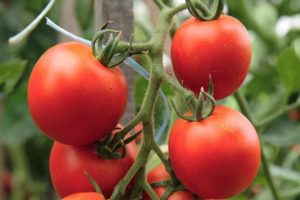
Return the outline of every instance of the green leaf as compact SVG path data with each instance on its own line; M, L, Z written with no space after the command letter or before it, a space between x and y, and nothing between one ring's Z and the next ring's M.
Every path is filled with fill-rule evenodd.
M4 93L6 94L11 92L14 88L16 84L19 80L24 72L27 61L21 60L16 60L7 62L3 63L0 63L0 93Z
M297 171L292 170L288 169L278 166L272 165L271 168L271 172L274 177L287 181L292 182L299 184L300 184L300 173Z
M253 11L253 17L258 26L263 30L265 34L274 35L275 35L275 28L278 16L278 14L275 6L265 1L257 1L257 5L256 3L255 8Z
M272 144L276 146L288 146L298 144L300 143L300 124L295 122L291 122L290 120L286 118L276 120L273 124L272 122L272 126L268 127L263 134L263 139L267 142Z
M300 73L300 58L297 54L295 48L291 47L290 47L286 49L280 54L276 67L276 68L287 89L290 93L300 91L299 77Z
M76 8L75 6L76 11L76 15L79 23L82 28L82 29L86 29L88 27L92 20L91 19L93 15L93 9L92 4L93 6L93 1L89 0L77 0L76 3Z
M39 132L37 128L34 124L30 115L27 103L27 88L25 84L22 84L18 91L13 93L6 98L3 102L2 108L4 116L0 122L0 141L6 144L14 144L23 142L34 135L35 133Z

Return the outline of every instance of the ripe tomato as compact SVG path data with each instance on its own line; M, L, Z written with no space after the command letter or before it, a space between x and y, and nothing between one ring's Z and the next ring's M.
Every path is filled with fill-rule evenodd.
M8 199L8 198L11 194L13 185L11 174L8 172L4 171L4 172L1 177L2 180L0 180L1 182L1 187L2 185L1 191L3 191L5 197Z
M126 146L127 151L127 155L122 159L105 160L96 154L95 150L93 145L81 146L74 146L66 145L61 143L55 142L51 150L49 166L50 169L50 173L53 185L60 197L64 197L71 194L81 192L93 192L94 190L93 186L84 173L85 170L99 185L105 197L109 197L111 194L114 188L125 175L135 160L137 149L135 143L131 143Z
M296 108L297 109L294 109L290 111L289 111L288 115L290 120L296 122L298 122L300 119L300 109Z
M86 45L76 42L68 42L59 44L51 48L39 58L30 76L28 87L28 100L29 106L33 119L41 130L51 138L62 143L73 145L80 145L89 144L103 137L113 129L123 114L127 101L127 83L121 71L118 67L111 69L105 67L94 58L90 47Z
M162 181L170 179L170 176L166 170L163 164L160 164L148 174L148 182L151 183ZM192 193L186 190L182 190L184 191L178 191L171 194L168 198L168 200L193 200L195 199ZM167 188L163 187L158 187L153 190L157 193L158 197L162 197ZM143 200L151 200L149 196L145 194L143 195Z
M169 146L170 160L175 174L186 188L195 193L202 198L228 198L245 190L251 184L255 177L259 168L261 150L258 136L254 128L247 118L237 111L223 106L217 106L212 115L202 121L194 122L189 122L182 119L178 119L173 126L170 135Z
M171 54L174 71L179 82L198 95L202 86L207 92L209 80L209 75L211 75L214 84L215 92L214 97L217 99L222 99L234 93L244 80L248 71L251 59L251 48L250 39L246 29L238 20L232 17L223 15L218 18L218 19L210 21L201 21L195 18L190 18L181 25L175 34L172 43Z
M64 198L63 200L105 200L105 198L101 194L94 192L85 192L83 193L78 193L72 194Z

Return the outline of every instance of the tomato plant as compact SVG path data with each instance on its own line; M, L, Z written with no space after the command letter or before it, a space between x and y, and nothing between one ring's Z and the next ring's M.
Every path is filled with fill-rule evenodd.
M198 95L202 86L206 91L208 90L209 78L211 76L214 86L215 91L214 96L217 99L225 98L235 92L243 82L248 72L251 59L251 48L250 39L247 31L243 24L236 19L230 16L222 15L218 19L209 21L203 21L193 17L185 21L177 30L173 39L171 51L173 67L178 81Z
M72 194L62 199L65 200L105 200L105 198L101 194L94 192L81 192L83 193L78 193Z
M191 122L180 119L177 120L172 128L170 135L169 146L170 160L173 168L176 175L188 189L203 198L228 198L245 190L253 181L257 173L260 162L260 144L258 136L252 124L239 112L223 106L217 106L212 115L201 121Z
M30 76L28 87L28 102L31 113L34 120L40 129L51 138L62 143L74 145L80 145L89 144L107 135L116 126L124 111L127 101L127 84L121 70L117 67L110 69L102 65L93 55L90 47L78 42L70 42L56 45L44 53L37 62Z
M282 199L293 200L299 198L299 155L296 150L298 143L299 122L300 90L298 76L300 69L298 30L287 31L287 40L274 31L281 23L279 18L298 12L297 8L284 12L290 1L225 1L229 9L224 12L224 0L186 0L178 5L170 1L152 0L160 10L155 31L149 31L141 22L135 31L145 33L145 37L131 39L121 36L121 30L113 30L109 21L102 26L95 21L100 29L92 38L80 38L61 29L47 18L47 25L80 42L63 43L50 48L37 62L30 76L28 87L28 101L32 116L38 127L55 141L50 156L50 173L54 188L62 198L95 198L83 196L88 194L102 196L93 192L102 190L105 198L112 200L137 199L155 200L178 199L211 199L230 198L244 191L253 181L253 188L233 198L240 199ZM5 130L1 132L0 155L2 147L2 135L8 135L4 147L16 138L20 145L9 147L4 167L13 171L15 180L11 199L24 199L28 190L31 199L45 199L42 194L53 189L33 186L37 183L32 177L40 177L42 170L27 171L38 159L29 159L28 167L24 152L35 152L29 143L20 140L19 135L35 134L36 131L22 106L10 106L18 87L26 94L26 86L19 85L28 74L23 72L26 61L14 61L0 65L0 99L5 98L4 103L0 102L0 108L5 105L5 113L12 113L10 117L3 117ZM127 84L118 65L123 62L131 67L147 80L135 82L137 104L127 110L133 112L121 120L125 127L113 131L123 113L127 99ZM54 4L55 0L49 0L49 4L37 19L16 37L9 39L17 43L28 35ZM88 19L82 19L98 13L91 10L94 0L78 0L77 9L86 11L85 15L77 15L88 27ZM187 9L192 16L177 28L175 14ZM170 67L164 58L170 56L166 49L168 35L172 37L171 56L175 74L169 72ZM45 145L40 140L44 136L30 138L45 149ZM141 53L145 54L137 59L142 66L129 57ZM249 70L251 59L251 73L244 87L240 90ZM156 163L163 163L148 174L149 167ZM170 97L174 112L170 112L166 94ZM260 163L262 156L262 171L254 182ZM89 36L94 27L89 27L83 35ZM221 105L230 106L240 110L245 116L237 111ZM100 9L113 6L107 1L101 1L107 4ZM117 9L121 17L129 15ZM100 189L91 181L91 177L99 184ZM247 29L251 31L251 46ZM136 143L140 150L137 155ZM215 101L230 96L226 100ZM19 133L11 137L11 132ZM89 10L80 8L89 6ZM261 136L261 144L257 135ZM11 4L7 1L3 5ZM130 76L130 89L132 80Z
M55 189L61 197L64 197L71 194L79 192L90 192L95 190L85 174L85 171L98 183L104 195L107 199L117 184L125 175L130 167L134 163L137 151L135 143L130 143L127 147L127 155L122 159L102 159L101 156L97 155L96 151L93 145L81 146L76 147L55 142L51 151L49 165L51 178Z
M151 171L149 173L147 176L148 181L149 183L153 183L163 181L169 180L170 179L170 175L169 174L166 170L164 165L162 164L159 165ZM183 191L176 191L171 194L167 199L170 200L193 200L195 199L194 195L190 192L186 190L181 190ZM160 198L161 197L162 197L166 190L166 187L158 187L154 188L154 190ZM145 193L143 199L146 200L151 200Z

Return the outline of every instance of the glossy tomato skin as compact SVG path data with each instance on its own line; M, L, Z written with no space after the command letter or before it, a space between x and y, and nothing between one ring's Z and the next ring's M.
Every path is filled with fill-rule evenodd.
M251 59L251 45L249 36L245 27L236 19L230 16L222 15L218 19L210 21L201 21L198 19L192 17L183 23L176 32L172 42L171 53L172 60L174 71L179 82L191 90L198 95L202 86L207 91L209 80L209 75L211 75L214 85L215 92L213 96L217 99L222 99L234 93L244 80L248 72Z
M94 192L86 192L82 193L78 193L72 194L62 199L65 200L105 200L105 198L101 194Z
M149 183L159 182L160 181L164 181L170 179L170 176L166 170L163 164L160 164L149 173L147 177ZM171 194L168 198L168 200L195 200L195 199L194 195L190 192L186 190L182 190L184 191L178 191ZM157 193L158 197L162 197L167 188L163 187L158 187L153 190ZM143 200L151 200L149 196L145 194L143 196Z
M30 77L28 87L28 102L32 117L40 129L51 138L62 143L73 145L82 145L89 144L105 136L114 128L124 112L127 101L127 83L119 67L111 69L105 67L93 57L91 48L84 44L76 42L68 42L59 44L51 48L41 56L35 65Z
M127 154L123 159L103 159L99 156L96 153L93 145L81 146L74 146L66 145L61 143L55 142L51 150L49 166L51 179L54 187L58 194L62 198L74 193L83 192L93 192L94 188L84 173L85 171L97 182L106 198L110 196L114 188L125 175L134 162L137 152L137 148L135 143L131 143L126 146Z
M254 128L247 118L237 111L223 106L217 106L212 115L202 121L196 122L189 122L179 118L174 124L170 133L169 146L170 160L175 174L187 189L195 193L200 197L205 198L213 198L217 199L228 198L242 192L251 184L255 177L259 168L261 150L258 136Z

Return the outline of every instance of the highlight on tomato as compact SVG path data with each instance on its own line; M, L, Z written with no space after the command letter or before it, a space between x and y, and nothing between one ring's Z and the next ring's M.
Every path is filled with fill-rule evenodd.
M203 120L192 122L182 119L178 119L174 124L171 130L169 142L169 147L170 161L175 174L177 177L187 189L195 193L201 198L212 198L219 199L228 198L243 192L254 180L259 169L261 150L259 139L255 129L248 119L239 112L224 106L217 106L211 115Z
M180 83L187 88L191 90L197 95L198 95L202 86L207 92L209 83L209 78L211 77L214 84L215 93L214 94L215 99L222 99L232 94L238 89L245 79L249 69L251 58L251 47L250 38L247 30L240 21L233 17L225 15L221 15L219 18L209 21L202 21L193 17L187 20L180 26L176 32L172 42L171 55L174 71L177 78Z
M109 68L102 65L93 55L91 48L87 45L77 42L59 43L46 51L39 59L35 65L31 73L28 85L28 102L31 114L38 127L48 136L53 139L62 143L73 145L81 145L90 144L97 140L101 139L114 129L124 112L127 102L127 83L123 74L119 67Z
M49 164L51 180L55 189L59 195L62 198L74 193L83 192L93 192L94 188L85 173L92 177L99 186L105 197L108 198L111 194L114 188L125 175L134 162L137 154L137 148L135 142L129 143L126 147L127 153L125 157L120 159L103 159L97 152L94 145L78 146L74 146L66 145L55 141L51 151Z

